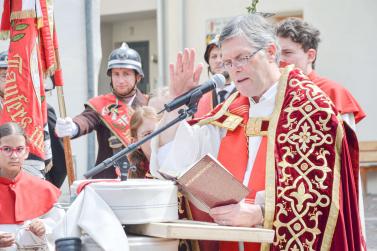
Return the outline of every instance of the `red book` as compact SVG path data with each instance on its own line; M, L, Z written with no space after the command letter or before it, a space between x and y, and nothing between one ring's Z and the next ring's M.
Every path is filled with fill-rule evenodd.
M208 212L210 208L231 204L234 204L239 202L249 194L249 189L240 182L228 171L225 168L220 162L210 155L208 154L202 158L191 166L182 174L177 178L177 182L182 189L186 197L199 209Z

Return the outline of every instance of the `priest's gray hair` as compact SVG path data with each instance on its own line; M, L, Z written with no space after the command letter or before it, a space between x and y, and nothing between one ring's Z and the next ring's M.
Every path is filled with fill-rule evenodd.
M256 48L265 48L269 43L275 44L277 49L276 54L275 60L278 65L280 59L281 51L276 32L274 25L268 22L264 17L257 13L248 15L238 16L234 18L226 24L222 31L219 39L220 45L226 40L232 38L239 36L243 36L250 44L252 46Z

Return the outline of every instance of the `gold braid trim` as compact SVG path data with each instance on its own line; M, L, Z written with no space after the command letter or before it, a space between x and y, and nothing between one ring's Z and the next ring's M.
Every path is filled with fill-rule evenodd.
M57 69L57 65L55 64L52 65L47 69L46 70L44 73L44 78L46 78L54 75L54 74Z
M217 120L223 116L227 111L229 107L236 98L238 97L239 91L237 91L231 95L224 103L221 108L217 113L210 117L199 121L198 124L199 125L201 126L204 125L211 123Z
M340 179L341 160L342 148L342 141L344 134L342 123L342 119L339 113L337 117L338 119L338 123L336 139L336 150L335 163L333 173L334 177L333 180L332 199L328 219L325 230L323 235L323 239L321 249L321 251L325 251L330 250L336 225L338 219L339 213L339 201Z
M5 31L1 31L0 34L0 40L5 40L9 39L10 32L7 30Z
M15 11L11 13L10 20L19 19L31 18L35 18L36 17L36 13L35 10L27 10L23 11Z
M264 228L271 229L273 228L273 223L275 211L275 170L275 156L274 158L275 144L276 132L278 120L282 109L284 98L287 86L288 77L290 72L294 68L292 64L283 69L278 85L278 89L276 97L274 109L270 119L268 132L267 137L267 144L266 165L265 188L265 207L264 224ZM265 251L270 250L270 244L262 243L261 250Z

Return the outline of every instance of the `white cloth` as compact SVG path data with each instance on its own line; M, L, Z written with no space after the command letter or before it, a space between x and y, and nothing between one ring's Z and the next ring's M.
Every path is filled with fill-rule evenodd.
M110 251L127 251L129 250L127 237L119 221L111 209L106 203L95 191L89 184L79 195L72 204L68 210L64 218L54 230L54 239L69 237L81 237L81 230L88 234L103 250Z
M55 131L56 135L59 137L66 137L66 136L70 137L74 137L78 132L78 126L73 122L72 118L68 117L64 118L58 118L56 122Z
M51 235L52 231L58 221L59 222L63 217L65 211L57 207L53 207L49 212L39 218L44 224L46 233L44 237L39 237L35 235L28 230L27 229L32 220L27 221L22 224L0 224L0 233L11 233L15 235L17 244L10 247L4 248L0 248L0 251L16 251L18 246L19 248L40 247L40 250L54 250L54 241Z
M28 248L32 247L39 248L38 250L49 250L47 246L47 241L45 236L41 237L39 237L35 235L31 232L27 230L27 226L32 222L28 221L23 224L17 225L6 225L6 231L0 231L0 233L10 233L14 234L16 240L16 244L15 244L10 247L4 248L0 248L0 251L15 251L19 249L17 248ZM0 224L0 229L2 229L1 225Z
M157 152L157 149L152 150L151 165L150 170L152 175L158 177L160 176L160 172L172 177L177 177L190 166L190 165L198 160L206 154L209 153L215 157L217 157L221 139L225 134L225 130L211 125L200 127L196 125L191 126L185 121L180 123L176 133L175 138L170 144L163 146L168 149L164 149L165 153L163 157L160 155L154 155L153 152ZM152 143L153 148L157 144Z

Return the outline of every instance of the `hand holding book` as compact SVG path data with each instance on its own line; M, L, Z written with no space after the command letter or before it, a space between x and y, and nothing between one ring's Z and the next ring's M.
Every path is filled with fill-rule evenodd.
M210 210L209 214L213 219L217 223L221 225L233 226L242 227L251 227L262 224L264 219L261 205L255 204L250 204L243 201L239 203L223 206L217 207Z

